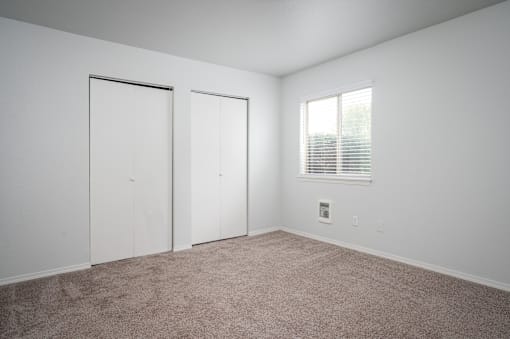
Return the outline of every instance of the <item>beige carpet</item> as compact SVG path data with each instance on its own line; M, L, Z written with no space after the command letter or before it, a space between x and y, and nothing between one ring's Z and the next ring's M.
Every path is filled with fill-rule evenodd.
M0 334L1 338L20 337L46 338L50 337L87 338L208 337L294 338L318 337L322 338L343 337L510 338L510 293L486 287L282 232L276 232L265 235L240 238L197 246L191 250L132 259L96 266L91 269L7 286L0 287Z

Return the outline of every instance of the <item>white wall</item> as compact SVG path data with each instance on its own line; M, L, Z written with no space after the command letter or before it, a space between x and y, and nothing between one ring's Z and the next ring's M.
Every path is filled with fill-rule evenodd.
M284 78L282 85L281 154L282 224L290 228L435 265L506 284L510 284L510 149L510 1L418 32ZM304 182L297 179L299 155L299 104L302 97L353 84L365 80L373 80L373 183L367 186ZM333 225L318 224L316 216L316 202L320 197L334 200ZM376 232L377 220L384 220L384 234ZM351 227L352 215L359 216L359 228Z
M174 168L174 242L176 249L191 245L190 212L190 127L189 110L190 90L195 89L250 97L249 178L249 230L279 225L279 157L278 138L279 80L272 77L190 60L71 34L6 19L0 19L0 279L81 264L89 262L88 95L88 75L95 74L174 86Z

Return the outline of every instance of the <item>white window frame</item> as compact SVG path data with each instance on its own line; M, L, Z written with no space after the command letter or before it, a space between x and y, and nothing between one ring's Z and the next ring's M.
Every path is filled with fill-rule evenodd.
M373 141L372 134L373 100L373 89L374 85L373 81L363 81L352 85L334 89L301 98L300 103L300 115L299 156L298 165L299 171L297 177L299 180L307 182L317 182L354 184L367 185L372 183L373 169ZM372 88L372 106L370 112L371 117L370 122L370 137L371 143L370 147L371 153L371 170L369 175L359 174L349 174L327 175L309 174L301 173L302 158L303 154L302 150L305 134L304 130L309 122L303 123L303 119L308 119L308 115L306 111L308 102L323 99L330 97L339 96L338 105L341 105L341 94L344 93L364 89L366 88ZM341 134L342 112L340 107L338 110L338 130ZM338 152L343 151L339 147ZM337 162L339 158L337 155Z

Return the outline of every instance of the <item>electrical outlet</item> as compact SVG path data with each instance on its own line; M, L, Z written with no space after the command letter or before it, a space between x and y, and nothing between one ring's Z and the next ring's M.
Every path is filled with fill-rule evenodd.
M384 233L384 224L383 220L379 220L377 223L377 226L376 231L379 233Z
M357 227L358 227L359 223L358 216L353 216L352 219L352 226Z

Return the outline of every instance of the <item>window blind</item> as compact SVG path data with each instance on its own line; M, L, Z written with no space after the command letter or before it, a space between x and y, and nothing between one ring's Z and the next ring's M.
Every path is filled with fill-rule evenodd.
M363 89L347 92L306 102L301 105L301 174L313 176L329 176L363 178L370 178L371 174L371 120L372 88L364 88Z

